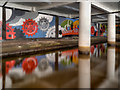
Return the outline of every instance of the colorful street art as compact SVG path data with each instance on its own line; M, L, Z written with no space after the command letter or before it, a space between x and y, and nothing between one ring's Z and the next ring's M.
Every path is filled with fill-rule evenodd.
M12 39L27 38L54 38L55 36L55 18L56 17L47 15L41 14L39 14L35 12L29 12L18 10L7 9L8 12L6 12L6 39ZM0 23L0 39L2 40L2 32L1 34L2 28L2 23ZM0 16L2 17L2 13L2 9L0 9L1 14ZM1 18L0 17L0 22L2 21L2 18Z
M100 24L100 36L107 36L107 25L105 24Z
M0 40L2 40L2 22L0 20Z
M41 14L39 14L35 12L28 12L20 10L11 9L7 9L6 18L6 30L7 28L6 35L6 39L11 39L28 38L55 38L56 34L55 27L55 17L53 16ZM58 37L60 38L65 37L78 36L79 28L79 19L74 19L59 17L59 30ZM95 23L91 23L91 36L98 36L98 30ZM107 25L103 24L101 24L100 27L100 36L107 36ZM2 18L0 18L0 40L2 40L2 31L1 33L2 27L2 22L1 24ZM2 17L2 10L0 6L0 10L1 14L0 17Z
M120 23L117 23L116 26L116 33L119 34L120 34Z
M13 26L8 25L10 24L8 22L6 25L6 39L15 39L16 38L15 34L16 36L16 33L12 27ZM2 40L2 32L1 34L2 28L2 22L0 20L0 35L1 33L0 37L1 36L0 40Z
M59 24L63 29L62 30L60 29L59 28L60 32L61 34L62 32L62 37L71 36L78 36L79 28L79 19L73 19L67 18L59 17ZM91 29L91 36L98 36L98 31L95 24L93 23L92 22Z
M34 19L27 19L29 20L26 19L25 23L24 21L22 26L23 28L22 27L23 33L26 33L24 34L30 36L31 35L32 36L36 34L38 29L38 26L36 22L34 21L32 20Z
M74 19L66 18L59 17L59 24L63 29L62 31L61 29L62 35L62 37L76 35L78 35L79 25L79 20L78 19Z

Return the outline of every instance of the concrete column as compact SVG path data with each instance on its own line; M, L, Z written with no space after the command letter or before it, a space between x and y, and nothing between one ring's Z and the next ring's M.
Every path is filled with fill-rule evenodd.
M2 7L2 39L4 39L5 41L6 37L6 8L4 7Z
M100 36L100 23L96 23L99 25L97 26L98 32L98 36Z
M78 82L78 88L90 88L91 86L91 80L90 67L90 55L85 55L81 54L83 55L79 55L79 64L78 73L79 77L78 75L79 80L78 78L79 81Z
M90 50L90 38L91 24L91 2L89 1L83 1L85 2L80 2L79 9L80 7L79 16L79 50L82 52L89 52Z
M109 48L108 46L107 59L107 75L108 79L113 79L115 76L115 47L110 46Z
M115 14L109 14L108 17L108 44L115 44L116 38L116 33L115 20Z
M55 38L58 38L59 28L59 17L57 15L55 18L55 25L56 29L55 33L56 31Z

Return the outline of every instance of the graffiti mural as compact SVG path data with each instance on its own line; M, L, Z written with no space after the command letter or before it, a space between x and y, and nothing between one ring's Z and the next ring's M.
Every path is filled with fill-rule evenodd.
M36 34L38 29L38 26L36 22L34 21L32 20L34 19L27 19L29 20L26 19L25 23L24 21L22 26L23 28L22 29L24 34L30 36L31 35L32 36Z
M42 14L39 14L35 12L29 12L18 10L7 9L6 16L6 39L12 39L27 38L46 38L50 37L54 38L55 36L55 28L52 27L55 27L55 18L56 17ZM0 18L0 38L2 41L2 32L1 34L2 28L2 18ZM2 12L2 9L0 9L0 12Z
M66 18L59 17L59 25L64 29L61 30L60 28L60 33L62 33L62 37L71 36L73 36L78 35L79 25L79 20L78 19L74 19Z
M6 39L15 39L16 37L16 33L12 27L13 26L8 25L10 24L8 22L6 25ZM2 22L0 20L0 32L1 36L0 40L2 40L2 32L1 34L2 28Z
M120 34L120 23L117 23L116 26L116 33L119 34Z
M79 28L79 19L73 19L67 18L59 17L59 25L63 28L61 29L60 27L59 31L60 30L59 34L62 34L62 37L71 36L78 36ZM98 31L95 24L93 23L92 22L91 29L91 36L98 36Z
M0 20L0 40L2 40L2 22Z
M107 25L105 24L100 24L100 36L107 36Z
M13 9L7 9L6 18L6 30L7 28L6 35L6 39L11 39L28 38L55 38L56 34L55 27L55 16L46 15L42 14L39 14L35 12L28 12L20 10ZM59 32L58 34L61 39L63 37L78 36L79 28L79 19L74 19L59 17ZM97 27L95 23L91 23L91 36L99 36ZM100 36L107 36L107 25L105 24L100 24ZM2 27L2 10L0 6L0 13L1 11L0 20L0 40L2 40L2 31L1 33ZM116 28L119 29L119 25L117 23ZM120 30L117 30L117 34L119 31Z

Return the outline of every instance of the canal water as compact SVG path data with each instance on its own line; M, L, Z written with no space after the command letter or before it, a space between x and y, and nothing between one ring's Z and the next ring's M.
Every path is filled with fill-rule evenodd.
M104 43L100 44L92 45L90 51L90 55L78 55L78 48L72 48L68 50L62 50L50 53L33 55L29 56L14 58L6 59L4 63L1 62L0 67L1 71L0 72L0 80L1 84L0 88L4 87L5 88L118 88L118 76L119 66L118 59L120 55L120 49L112 46L113 47L109 47L108 48L107 43ZM3 72L3 76L2 73L2 68L5 68Z

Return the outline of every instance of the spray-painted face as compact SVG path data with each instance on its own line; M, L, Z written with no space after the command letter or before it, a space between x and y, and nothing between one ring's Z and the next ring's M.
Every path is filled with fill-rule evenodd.
M46 31L49 27L49 20L46 18L42 18L38 21L39 27L42 31Z

